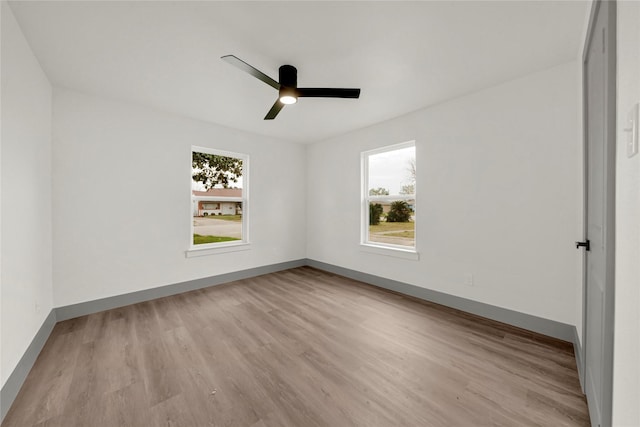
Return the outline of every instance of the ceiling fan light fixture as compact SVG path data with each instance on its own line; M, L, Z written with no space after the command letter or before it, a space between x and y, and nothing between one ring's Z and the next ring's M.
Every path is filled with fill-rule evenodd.
M287 104L287 105L296 103L297 102L297 98L293 96L290 95L280 96L280 100L283 104Z
M279 95L279 100L284 104L288 105L293 104L297 102L297 95L294 88L281 87Z

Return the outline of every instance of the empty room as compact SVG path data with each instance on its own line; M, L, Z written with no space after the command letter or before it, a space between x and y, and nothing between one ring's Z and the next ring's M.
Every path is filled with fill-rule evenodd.
M2 427L223 426L269 427L520 426L640 426L640 2L632 1L76 1L1 1L0 259L0 420Z

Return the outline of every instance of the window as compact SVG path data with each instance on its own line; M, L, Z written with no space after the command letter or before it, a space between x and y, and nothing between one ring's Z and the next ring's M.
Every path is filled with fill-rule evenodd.
M213 203L204 201L200 201L201 205L201 209L205 210L206 211L202 214L205 216L209 215L207 211L215 210L219 210L220 208L220 203Z
M192 215L191 222L191 249L204 249L235 246L248 243L247 227L248 199L248 155L197 147L192 147L191 193Z
M416 167L415 144L413 141L364 152L362 154L362 236L361 243L366 246L412 252L416 250L415 229L415 221L416 199L415 191L416 183Z

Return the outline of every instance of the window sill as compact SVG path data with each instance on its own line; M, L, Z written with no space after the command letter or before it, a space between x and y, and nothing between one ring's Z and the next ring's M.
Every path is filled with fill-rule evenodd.
M185 252L186 258L205 256L226 253L250 250L252 246L247 242L241 242L243 243L220 244L215 246L199 247L193 247L186 251Z
M382 255L406 259L413 260L419 260L419 254L416 250L412 249L406 249L386 246L376 245L368 243L362 243L360 246L361 251Z

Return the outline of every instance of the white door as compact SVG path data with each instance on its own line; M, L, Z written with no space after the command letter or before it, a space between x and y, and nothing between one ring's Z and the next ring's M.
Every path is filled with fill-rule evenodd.
M592 426L611 426L612 396L614 288L614 226L615 164L615 28L616 4L611 1L598 2L594 6L583 62L585 123L585 211L586 238L589 245L585 253L584 318L583 337L585 386Z

